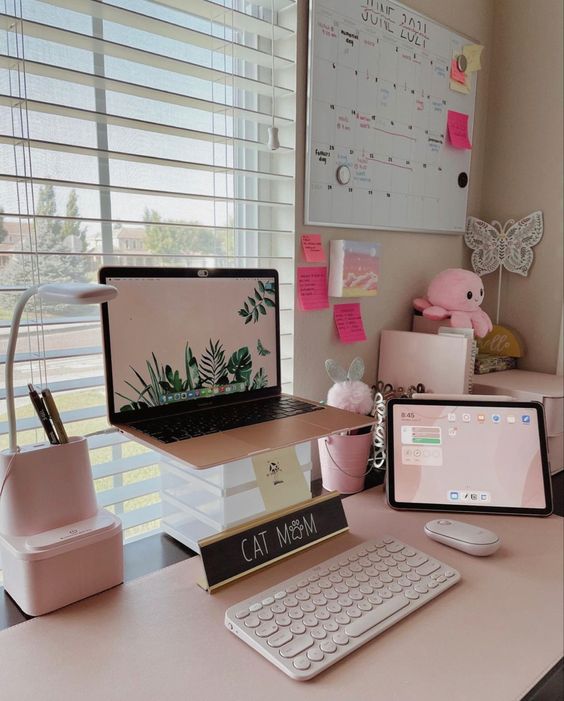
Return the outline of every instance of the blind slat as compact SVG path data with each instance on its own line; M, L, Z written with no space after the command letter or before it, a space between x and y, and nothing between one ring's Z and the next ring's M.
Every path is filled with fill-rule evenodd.
M108 462L93 465L92 468L93 477L95 480L121 474L144 467L152 466L158 463L160 459L159 455L153 451L147 451L147 452L137 455L119 459Z
M123 486L97 492L97 499L99 504L105 507L150 494L158 492L160 487L160 477L144 480Z

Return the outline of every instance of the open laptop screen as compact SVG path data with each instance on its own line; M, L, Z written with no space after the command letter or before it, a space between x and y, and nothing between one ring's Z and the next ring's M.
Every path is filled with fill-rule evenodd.
M551 511L550 481L542 406L533 402L513 402L469 400L405 400L390 401L388 417L389 445L388 499L396 507L456 511L483 511L545 515Z
M278 335L278 283L276 271L198 269L102 268L99 279L118 288L118 296L103 308L105 353L110 419L119 414L123 421L147 414L148 410L189 402L184 408L195 408L211 401L218 403L250 393L262 396L264 390L279 388Z

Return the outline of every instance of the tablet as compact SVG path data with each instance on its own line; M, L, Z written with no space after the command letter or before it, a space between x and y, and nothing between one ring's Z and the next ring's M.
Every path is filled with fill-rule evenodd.
M552 493L542 404L536 402L427 399L395 399L388 402L387 419L388 468L386 485L388 502L392 508L457 512L496 513L545 516L552 512Z

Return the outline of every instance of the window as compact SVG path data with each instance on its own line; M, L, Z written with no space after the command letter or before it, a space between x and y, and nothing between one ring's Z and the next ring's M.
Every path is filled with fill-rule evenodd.
M94 280L101 264L179 266L276 267L281 281L281 338L283 383L290 390L292 379L293 327L295 3L291 0L227 0L223 3L204 0L3 0L0 21L0 354L5 354L12 309L21 290L38 282ZM43 306L29 302L22 324L15 365L16 403L19 445L44 440L27 396L27 382L51 387L69 434L88 435L99 502L121 516L127 539L158 529L160 513L158 456L107 429L98 308ZM0 390L0 449L8 444L3 372ZM268 128L274 122L279 130L281 148L272 152L267 146Z

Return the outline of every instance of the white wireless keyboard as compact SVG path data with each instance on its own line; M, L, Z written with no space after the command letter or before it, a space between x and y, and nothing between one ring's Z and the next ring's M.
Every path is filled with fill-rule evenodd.
M459 581L461 577L457 571L420 551L391 537L384 537L378 540L366 542L316 566L228 609L225 618L226 627L292 678L298 680L310 679L352 652Z

